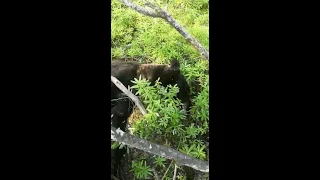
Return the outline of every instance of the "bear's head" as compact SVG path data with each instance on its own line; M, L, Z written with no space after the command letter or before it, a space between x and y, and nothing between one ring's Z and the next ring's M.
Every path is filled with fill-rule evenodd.
M173 84L179 75L180 73L180 65L179 61L175 60L172 60L170 65L150 64L141 64L138 68L136 74L137 72L137 76L141 76L141 77L146 79L152 83L153 83L159 78L160 78L160 82L165 86L169 84Z

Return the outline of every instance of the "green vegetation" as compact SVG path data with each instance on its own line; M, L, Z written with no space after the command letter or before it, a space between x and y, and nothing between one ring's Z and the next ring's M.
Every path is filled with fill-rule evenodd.
M193 48L177 31L162 19L145 16L123 5L117 0L112 0L112 22L111 26L112 32L112 53L113 57L133 57L142 59L148 62L163 63L168 63L171 58L175 58L182 61L187 60L192 60L193 62L188 61L189 65L197 61L202 60L198 51ZM201 44L206 48L209 49L208 36L209 31L208 6L208 1L183 0L170 0L166 1L158 1L161 7L167 6L168 10L175 19L191 34L198 39ZM143 4L141 0L136 1L132 1L138 4ZM127 48L128 45L132 47Z
M137 94L142 101L148 112L146 116L136 119L133 127L135 135L159 144L171 147L196 158L203 160L207 160L206 147L202 137L207 136L209 129L209 86L208 61L201 57L199 52L195 49L172 27L162 19L145 16L123 5L117 0L112 0L112 58L134 58L144 63L151 63L168 64L173 57L180 61L182 73L186 78L191 89L192 101L192 107L190 111L190 118L186 118L185 113L180 107L182 103L174 98L179 90L176 86L163 87L158 81L152 87L148 81L135 79L133 88L137 89ZM208 0L155 0L162 8L167 7L168 12L194 37L207 49L209 49ZM145 160L145 156L142 152L140 156L136 156L131 165L131 169L136 179L145 179L152 177L151 164L159 173L161 179L168 168L171 161L158 157L151 157L152 164ZM186 173L179 167L177 175L177 179L185 179ZM172 179L174 171L174 166L170 167L165 179ZM140 0L136 0L135 3L142 5L144 1Z

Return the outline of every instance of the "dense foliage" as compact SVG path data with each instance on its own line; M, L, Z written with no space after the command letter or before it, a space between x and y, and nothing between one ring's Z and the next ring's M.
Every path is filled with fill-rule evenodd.
M164 87L158 82L152 87L148 81L141 79L135 79L133 88L137 89L137 94L140 98L145 106L148 112L146 116L135 119L133 126L133 132L135 135L154 142L171 147L201 160L208 160L205 141L203 137L208 134L209 128L209 86L208 61L203 59L198 51L191 46L177 31L163 20L145 16L123 5L117 0L112 0L112 58L121 58L126 57L135 58L144 63L154 63L165 64L169 63L170 59L175 58L181 62L181 70L191 88L192 98L193 103L190 112L190 117L186 118L185 112L180 108L181 102L174 97L179 90L176 86L172 86ZM209 48L208 39L208 21L208 0L157 0L149 2L156 2L162 8L167 8L168 12L194 37L207 49ZM153 176L151 169L151 165L158 171L161 178L168 168L171 161L167 161L160 157L152 157L153 164L145 160L145 155L141 154L139 158L134 159L131 166L136 179L146 179ZM174 166L170 166L165 179L173 178ZM185 179L186 174L179 170L177 179ZM140 0L134 0L135 3L142 5L144 1Z

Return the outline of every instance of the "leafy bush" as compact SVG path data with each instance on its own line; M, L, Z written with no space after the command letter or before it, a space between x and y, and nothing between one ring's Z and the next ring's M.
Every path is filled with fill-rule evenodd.
M152 171L151 168L147 165L145 160L140 160L142 161L132 161L132 170L130 171L134 172L134 175L136 179L146 179L152 175Z
M162 86L159 80L152 86L150 82L144 79L131 81L135 84L132 88L137 90L137 94L146 106L147 114L140 119L136 120L133 130L134 134L140 137L178 150L189 155L202 160L206 160L206 147L204 142L198 138L208 132L208 88L207 84L194 101L196 105L192 107L191 112L192 120L186 120L185 111L179 107L181 107L181 102L175 98L180 89L176 86L178 85L172 86L170 85L166 87Z

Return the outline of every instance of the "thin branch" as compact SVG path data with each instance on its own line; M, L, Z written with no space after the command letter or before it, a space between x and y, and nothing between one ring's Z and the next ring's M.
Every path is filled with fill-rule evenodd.
M111 81L125 94L134 101L134 102L138 107L142 113L143 115L147 114L147 111L146 110L140 101L138 97L137 97L126 88L118 79L112 76L111 77Z
M169 13L169 12L160 8L160 7L149 2L147 2L144 4L152 9L152 10L147 9L141 6L137 5L132 2L128 0L118 0L120 1L125 5L130 8L142 14L156 18L161 18L163 19L172 26L195 48L199 51L201 55L205 57L208 61L209 59L209 52L201 45L197 39L193 37L187 32L185 28L180 25Z
M128 99L128 97L124 97L122 98L113 99L110 101L117 101L123 99Z
M145 152L146 152L163 157L167 159L171 159L175 160L178 165L184 165L203 172L209 172L209 164L207 161L203 161L192 157L178 151L174 149L160 145L134 136L120 130L120 128L117 129L113 127L111 127L111 139L132 147L136 148Z
M160 180L165 180L163 179L167 176L166 175L168 172L173 162L173 160L172 160L169 166L164 174L162 179Z
M177 167L179 167L175 164L174 174L173 179L174 180L176 179Z

